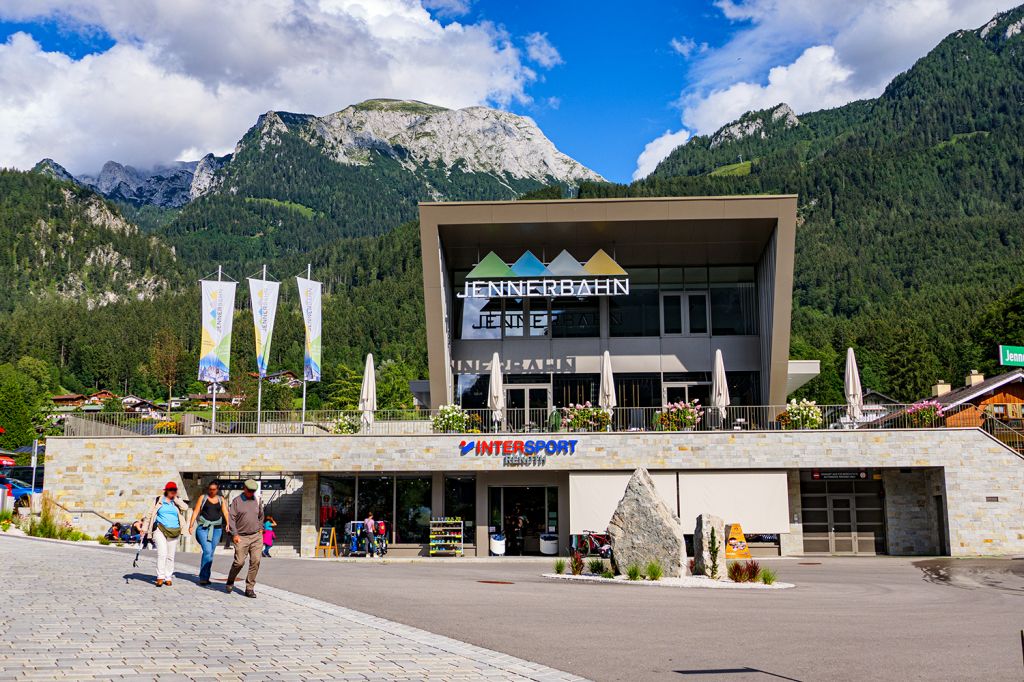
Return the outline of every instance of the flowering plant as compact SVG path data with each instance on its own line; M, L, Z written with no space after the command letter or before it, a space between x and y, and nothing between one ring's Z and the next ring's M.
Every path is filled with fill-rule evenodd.
M351 435L359 433L361 426L361 420L359 415L351 413L344 413L333 426L332 433L339 435Z
M937 426L937 422L943 415L943 408L941 404L935 400L931 399L926 399L913 404L906 408L907 421L910 427L915 428L923 428Z
M699 425L703 416L704 408L699 405L699 401L696 399L691 402L680 401L666 404L661 411L655 413L654 424L657 429L663 431L675 431L692 430Z
M798 402L794 398L787 406L786 410L778 415L777 419L783 429L789 430L810 429L820 429L823 422L822 412L815 402L805 399Z
M178 434L178 423L170 420L165 420L163 421L159 421L154 427L154 432L161 434Z
M435 433L479 433L481 419L479 415L468 413L459 405L450 404L441 406L438 412L432 419L432 428Z
M571 403L561 409L561 426L563 430L578 431L604 431L609 428L611 421L611 415L609 411L599 407L593 406L591 401L580 404Z

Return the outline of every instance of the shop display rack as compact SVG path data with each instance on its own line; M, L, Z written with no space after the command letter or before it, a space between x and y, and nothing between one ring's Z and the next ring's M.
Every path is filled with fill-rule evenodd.
M430 531L429 554L433 556L442 555L463 556L464 550L463 540L464 526L462 517L432 517L430 523Z

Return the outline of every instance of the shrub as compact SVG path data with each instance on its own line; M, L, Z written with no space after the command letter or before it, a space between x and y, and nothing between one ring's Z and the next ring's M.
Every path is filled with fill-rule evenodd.
M636 581L642 579L643 575L640 566L634 563L629 565L626 570L627 579L631 581Z
M610 569L606 569L601 573L601 577L607 579L614 579L615 577L615 573Z
M654 581L660 580L663 575L663 569L658 561L652 561L647 564L646 573L647 578Z
M774 570L767 568L763 568L760 572L760 579L761 583L767 585L771 585L775 583L777 576Z
M468 413L459 406L453 404L442 406L432 420L432 428L435 433L464 433L479 432L481 421L479 415Z
M794 398L787 406L786 410L778 415L777 420L782 428L787 430L810 429L821 429L823 422L822 412L815 402L805 399L798 401Z
M99 536L97 540L100 545L105 545L103 546L110 545L112 541L108 540L105 536Z
M25 529L26 535L54 539L79 541L84 536L80 531L76 531L69 522L58 522L55 515L53 502L47 498L44 498L41 513L38 518L30 518Z
M588 568L589 572L595 574L599 574L603 573L605 569L605 565L603 560L599 558L593 558L588 561Z
M570 569L572 574L577 576L582 574L584 569L584 560L579 551L573 553L570 559Z
M746 582L746 573L743 565L739 562L734 561L729 563L728 562L727 573L730 580L737 583Z
M752 559L745 562L743 566L744 567L745 581L748 582L756 582L759 580L762 569L758 561Z
M9 523L13 521L14 517L14 513L12 509L6 509L1 511L0 512L0 523L5 522Z
M657 431L679 431L695 429L702 420L704 408L698 404L698 399L690 402L679 402L666 404L663 409L655 414L653 424Z
M554 563L554 570L556 574L560 575L564 574L566 567L566 560L562 558L557 558Z
M715 580L719 579L719 570L718 559L720 547L720 543L717 537L716 529L713 525L710 530L710 537L708 546L710 555L710 577Z
M572 431L604 431L608 429L611 423L611 416L608 410L594 406L589 401L582 404L570 404L561 409L561 426L563 430Z
M350 413L344 413L333 426L332 433L339 435L349 435L358 434L361 428L361 420L358 415Z
M170 420L164 420L156 423L154 427L154 432L158 434L174 435L180 433L178 422Z
M12 520L0 520L0 530L6 533L9 529L12 523Z

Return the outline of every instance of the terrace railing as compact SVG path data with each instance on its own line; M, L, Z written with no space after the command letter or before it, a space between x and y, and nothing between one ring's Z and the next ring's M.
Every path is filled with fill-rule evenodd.
M592 432L736 431L847 430L929 428L966 425L948 420L949 415L928 415L907 410L909 405L866 406L860 420L850 419L846 405L819 405L809 410L794 410L788 405L731 406L722 413L715 408L705 408L699 418L688 418L663 408L645 407L619 407L607 412L598 408L576 409L507 409L500 420L489 410L463 410L454 416L428 410L377 410L368 423L358 410L307 410L305 422L300 411L265 411L257 417L256 411L218 410L215 424L210 412L176 412L157 417L128 413L78 413L62 415L65 436L78 437L116 436L189 436L212 435L235 436L270 435L406 435L440 433L463 434L510 434ZM1019 433L999 435L1017 443ZM989 426L990 433L999 428Z

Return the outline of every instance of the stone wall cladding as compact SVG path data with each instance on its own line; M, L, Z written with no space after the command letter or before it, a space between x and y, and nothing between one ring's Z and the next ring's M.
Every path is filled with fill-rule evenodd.
M938 526L932 493L934 484L931 470L904 470L883 470L882 477L885 494L886 525L887 531L886 543L888 554L909 555L934 555L939 553Z
M118 521L139 518L147 502L167 480L180 479L183 473L258 472L265 474L324 472L362 472L600 470L751 470L764 469L941 467L944 471L951 554L955 556L1024 553L1024 459L977 429L923 429L874 431L708 432L682 433L544 434L545 439L576 440L575 454L548 455L543 467L507 467L500 456L459 455L463 435L333 436L209 436L50 438L47 444L47 489L65 507L94 509ZM102 532L106 528L89 528L88 532Z

